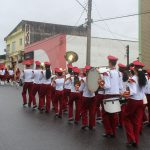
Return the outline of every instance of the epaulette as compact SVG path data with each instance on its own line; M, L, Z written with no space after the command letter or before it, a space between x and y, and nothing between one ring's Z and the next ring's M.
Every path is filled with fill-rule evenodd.
M103 76L108 76L108 74L109 73L105 72L104 71Z
M135 83L137 82L133 79L128 79L128 82L131 83Z

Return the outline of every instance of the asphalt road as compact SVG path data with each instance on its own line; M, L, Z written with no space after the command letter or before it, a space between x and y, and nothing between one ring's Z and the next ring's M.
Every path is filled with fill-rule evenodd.
M67 117L68 116L64 115L63 119L55 119L53 111L49 114L42 114L37 111L33 111L32 109L22 107L21 90L14 87L0 87L0 150L123 150L130 149L125 146L126 139L125 135L122 129L117 129L117 138L113 139L106 139L101 136L103 133L103 128L100 124L96 126L96 130L92 131L86 130L88 131L83 131L80 129L81 125L69 125L67 122ZM150 150L150 128L146 127L145 126L142 136L140 136L140 141L139 150Z

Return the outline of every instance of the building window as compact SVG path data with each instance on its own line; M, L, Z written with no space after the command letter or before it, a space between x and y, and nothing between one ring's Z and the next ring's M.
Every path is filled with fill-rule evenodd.
M10 43L9 45L8 43L7 48L7 49L5 50L10 51Z
M12 42L12 51L15 51L16 49L16 42Z
M21 47L22 45L22 39L23 38L19 39L19 43Z

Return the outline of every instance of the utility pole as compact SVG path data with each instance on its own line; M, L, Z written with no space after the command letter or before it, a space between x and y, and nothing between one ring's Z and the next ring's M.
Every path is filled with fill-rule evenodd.
M129 45L127 45L126 48L127 60L127 66L129 66Z
M92 21L91 17L92 7L92 0L88 0L88 6L87 21L87 45L86 60L86 65L90 65L91 61L90 59L91 55L91 25Z

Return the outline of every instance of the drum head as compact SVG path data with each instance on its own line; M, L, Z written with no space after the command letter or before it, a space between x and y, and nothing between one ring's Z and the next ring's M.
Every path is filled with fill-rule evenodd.
M108 99L104 99L103 102L104 107L105 111L109 113L113 113L120 112L121 111L121 107L120 102L118 98L112 98Z
M99 80L99 76L100 76L98 72L95 68L93 68L88 72L87 79L87 83L88 89L92 92L96 92L99 87L98 80Z

